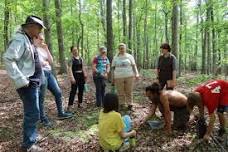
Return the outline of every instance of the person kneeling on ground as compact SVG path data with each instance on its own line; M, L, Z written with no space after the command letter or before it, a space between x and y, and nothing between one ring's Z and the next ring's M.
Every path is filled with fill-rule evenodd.
M125 139L129 137L135 137L136 135L136 131L134 130L127 132L124 131L125 125L122 118L121 117L120 113L118 113L118 105L119 107L118 96L115 94L107 93L104 98L104 106L103 110L101 110L99 117L98 132L99 138L99 142L103 150L115 151L121 149Z
M195 105L196 106L198 107L200 115L200 118L204 117L204 106L207 107L209 115L209 122L205 135L202 137L206 140L210 140L209 139L212 133L215 120L215 110L217 107L217 112L220 124L219 135L220 136L222 136L225 132L226 120L224 114L224 112L228 112L228 82L223 80L215 80L213 81L208 82L205 84L197 87L194 92L190 93L188 96L187 102L188 104L188 108L189 108L191 112Z
M140 122L138 125L139 126L145 122L155 114L157 106L163 115L165 120L165 128L163 128L167 131L167 135L171 133L171 111L175 112L174 113L174 121L173 123L175 128L181 129L185 129L187 124L189 120L190 115L187 108L187 97L183 94L179 92L171 90L162 90L159 84L155 82L151 85L147 87L146 88L146 96L152 101L149 114L142 120Z

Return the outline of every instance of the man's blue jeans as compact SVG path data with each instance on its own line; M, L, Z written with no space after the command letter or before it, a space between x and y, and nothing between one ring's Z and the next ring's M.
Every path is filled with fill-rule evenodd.
M31 86L27 87L25 87L18 89L17 90L17 91L20 97L23 102L24 115L23 130L23 140L22 147L27 149L31 147L36 141L37 135L37 130L36 125L40 118L39 105L39 87Z
M39 94L40 102L40 111L41 121L45 119L46 119L45 113L44 110L44 101L46 90L47 89L52 93L55 98L56 105L57 107L58 115L59 115L63 114L64 110L63 111L62 98L62 93L60 88L55 77L54 76L51 71L44 70L45 78L45 84L42 84L40 88L40 96Z
M96 88L96 105L99 107L103 105L104 96L105 94L105 89L106 85L105 82L105 78L100 76L95 76L93 77Z

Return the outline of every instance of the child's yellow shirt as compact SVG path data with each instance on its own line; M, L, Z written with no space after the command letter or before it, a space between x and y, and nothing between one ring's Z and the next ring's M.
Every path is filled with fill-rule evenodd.
M106 113L103 112L103 109L100 113L99 117L98 132L99 138L99 142L101 146L104 150L116 150L120 148L123 142L123 140L119 134L124 128L124 124L121 116L120 113L113 111Z

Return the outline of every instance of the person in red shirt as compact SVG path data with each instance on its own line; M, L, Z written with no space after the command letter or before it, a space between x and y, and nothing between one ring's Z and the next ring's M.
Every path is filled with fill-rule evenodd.
M189 111L190 110L191 112L195 105L196 106L198 107L200 115L200 117L204 117L204 108L205 106L208 110L209 116L209 122L206 133L205 134L203 138L208 141L212 132L215 120L215 111L217 108L217 112L220 124L219 135L220 136L222 136L225 132L225 128L226 122L224 114L224 112L228 112L228 81L222 80L214 80L206 83L197 87L194 92L189 94L187 99Z

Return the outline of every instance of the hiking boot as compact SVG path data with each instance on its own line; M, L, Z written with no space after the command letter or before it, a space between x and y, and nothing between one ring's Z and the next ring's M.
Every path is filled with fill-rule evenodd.
M72 118L73 116L73 114L69 112L65 112L61 114L58 114L58 117L60 120Z

